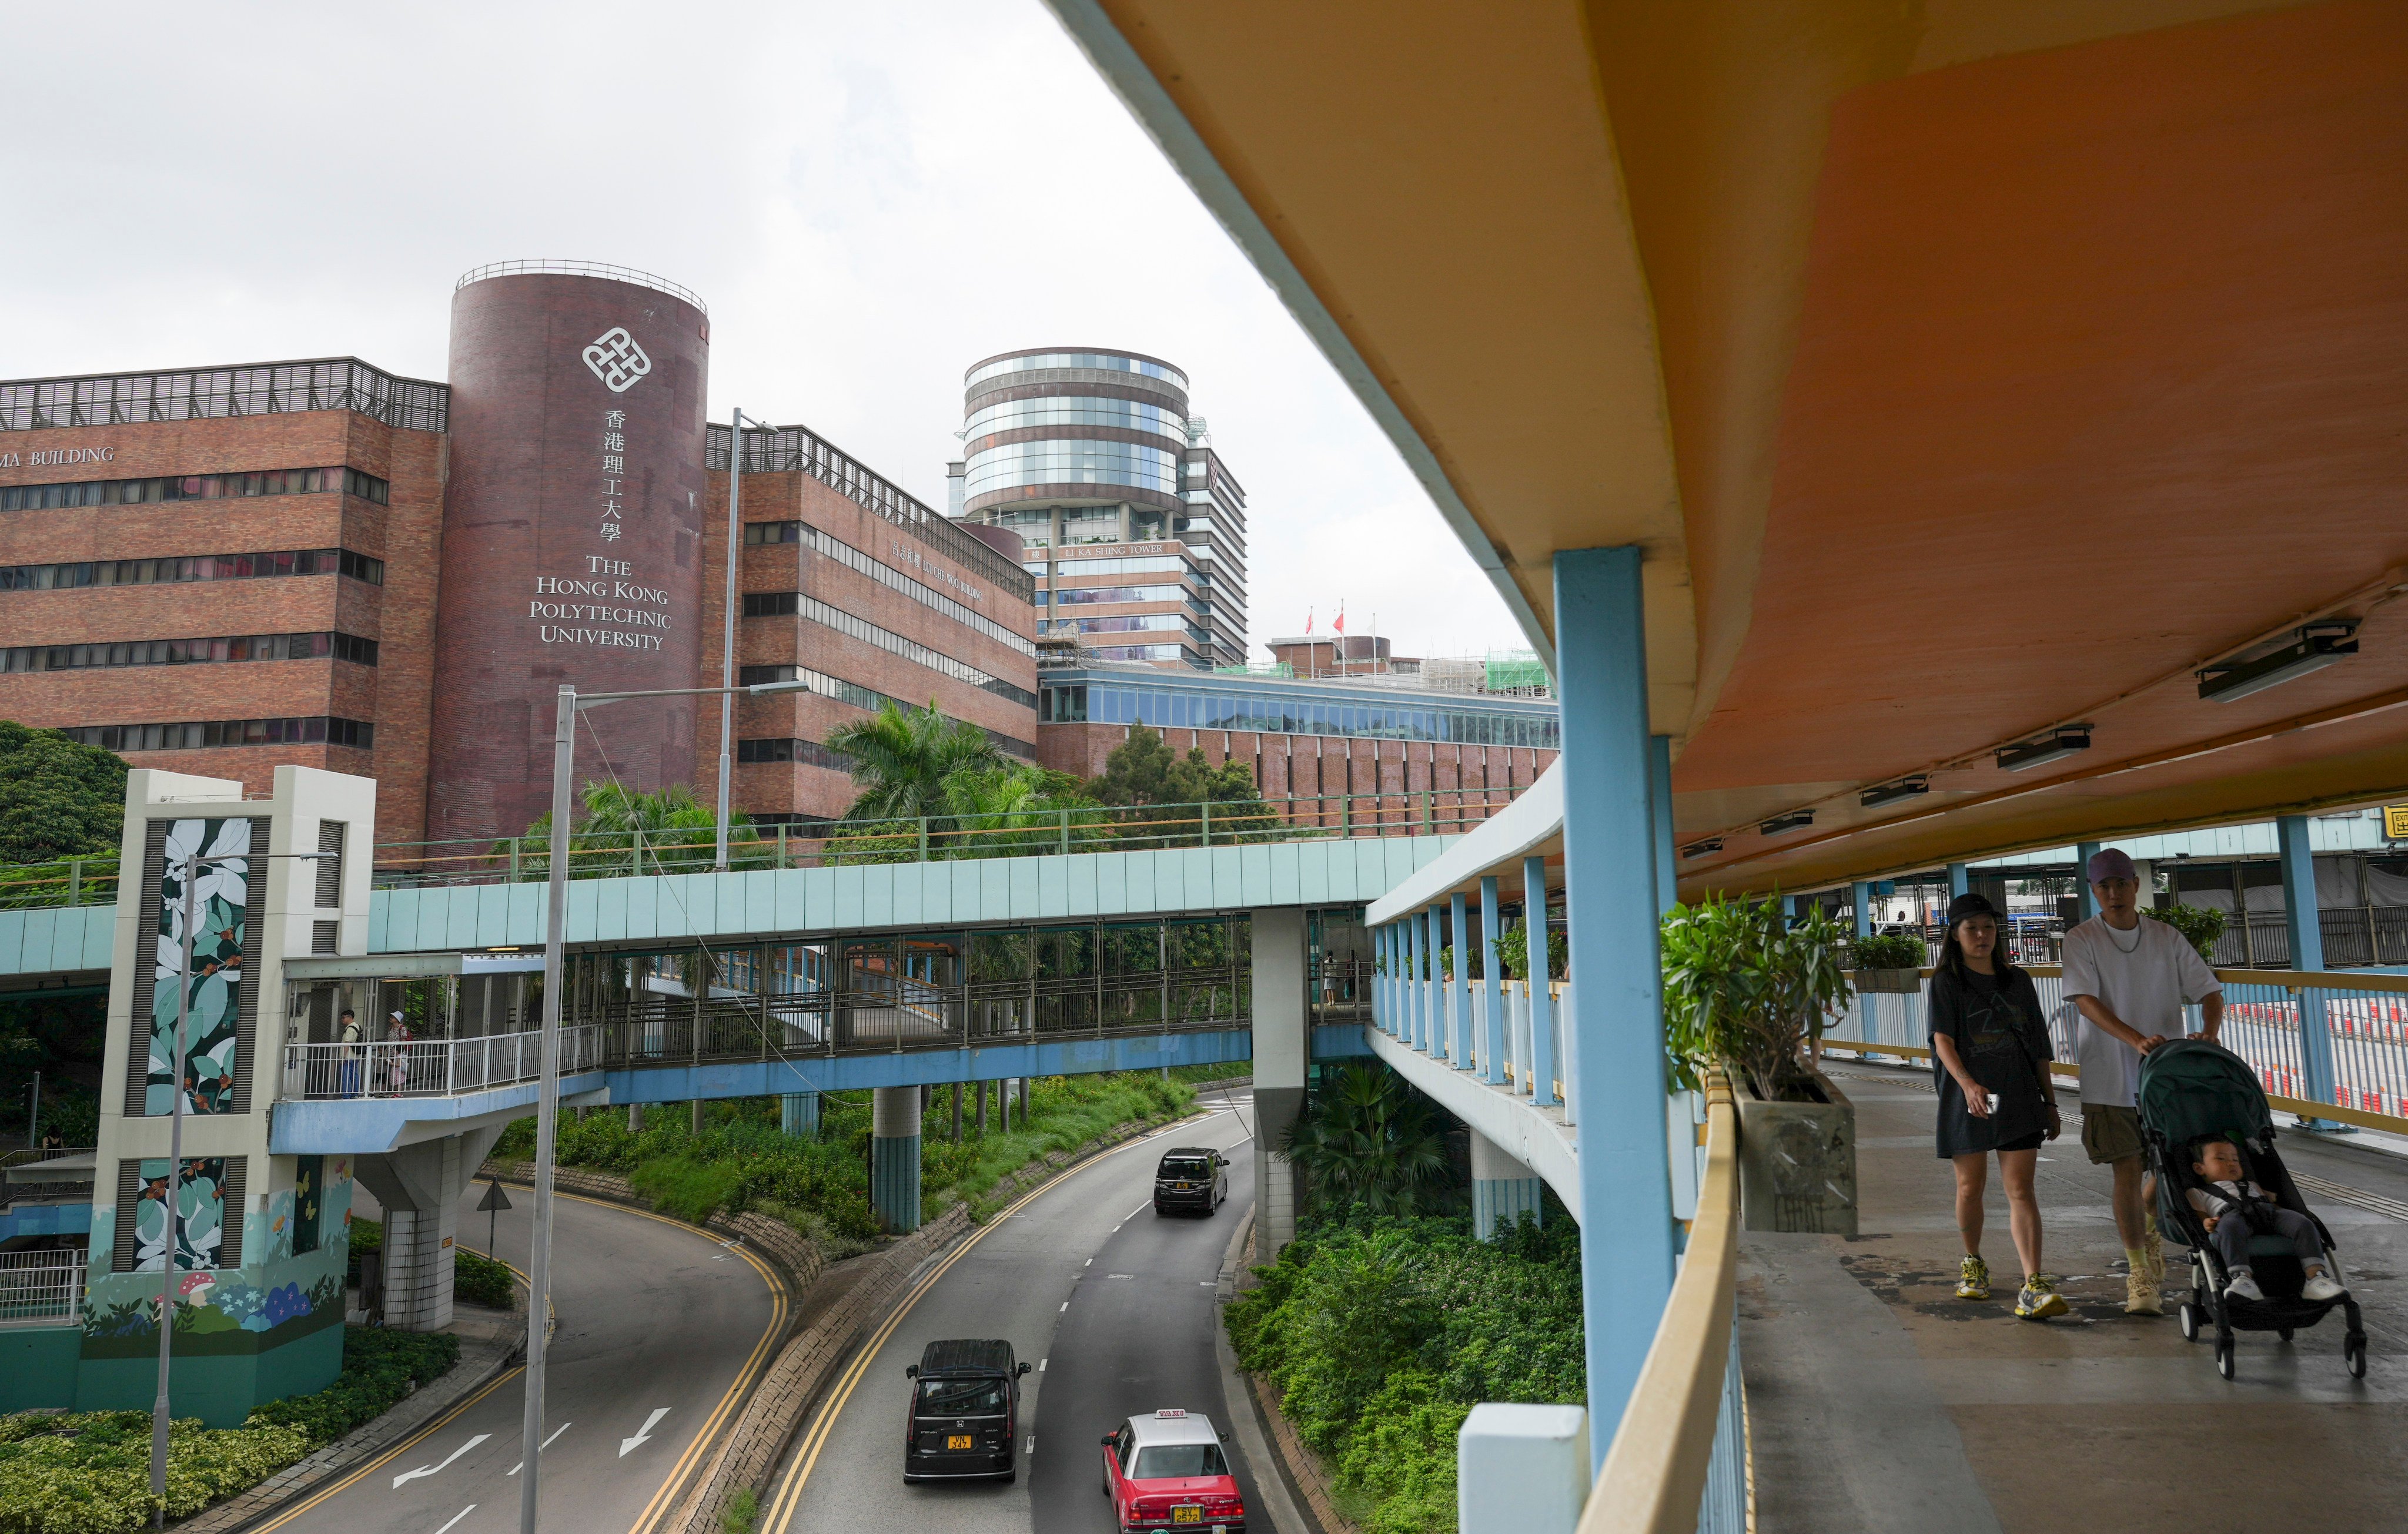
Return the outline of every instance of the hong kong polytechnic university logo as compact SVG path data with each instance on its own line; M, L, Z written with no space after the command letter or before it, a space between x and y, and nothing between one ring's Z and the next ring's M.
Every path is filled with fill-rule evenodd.
M650 358L624 326L614 326L583 350L582 356L588 368L614 393L624 393L652 369Z

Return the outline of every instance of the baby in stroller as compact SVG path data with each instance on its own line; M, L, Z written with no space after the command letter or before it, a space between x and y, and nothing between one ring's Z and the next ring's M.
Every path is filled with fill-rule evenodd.
M2324 1246L2315 1222L2302 1213L2282 1208L2275 1195L2248 1180L2238 1147L2226 1138L2200 1139L2192 1145L2193 1168L2200 1183L2186 1190L2230 1278L2224 1291L2226 1297L2261 1302L2265 1297L2250 1264L2252 1236L2270 1235L2286 1239L2302 1266L2304 1280L2299 1297L2315 1303L2338 1299L2344 1290L2329 1273Z

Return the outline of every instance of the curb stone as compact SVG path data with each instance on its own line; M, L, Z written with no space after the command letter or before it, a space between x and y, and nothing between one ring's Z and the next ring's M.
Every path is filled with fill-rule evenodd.
M1326 1534L1319 1525L1297 1509L1297 1493L1283 1460L1270 1450L1265 1426L1228 1336L1223 1311L1238 1291L1243 1256L1250 1247L1255 1217L1251 1208L1226 1247L1217 1280L1213 1323L1215 1353L1227 1410L1243 1455L1255 1471L1254 1479L1266 1505L1261 1511L1274 1534Z
M1268 1382L1239 1371L1224 1326L1218 1328L1218 1347L1225 1356L1224 1370L1243 1382L1244 1392L1261 1428L1267 1430L1276 1450L1275 1468L1285 1484L1304 1504L1312 1527L1303 1534L1360 1534L1359 1527L1338 1512L1327 1476L1317 1455L1303 1444L1280 1410L1275 1390ZM1258 1254L1254 1249L1255 1226L1253 1211L1233 1240L1223 1269L1218 1298L1224 1306L1236 1292L1258 1286L1250 1269Z

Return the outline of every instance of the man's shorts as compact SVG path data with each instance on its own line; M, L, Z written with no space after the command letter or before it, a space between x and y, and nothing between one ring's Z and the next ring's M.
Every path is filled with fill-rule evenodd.
M2136 1108L2086 1103L2083 1110L2083 1145L2092 1164L2109 1164L2143 1155L2144 1146Z

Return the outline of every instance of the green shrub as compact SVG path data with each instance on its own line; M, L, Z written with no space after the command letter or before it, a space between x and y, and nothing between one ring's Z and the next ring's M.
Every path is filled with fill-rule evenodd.
M1927 947L1920 938L1905 934L1856 936L1850 940L1853 968L1859 969L1919 968L1928 962Z
M415 1384L434 1380L457 1361L458 1340L447 1334L419 1334L347 1327L343 1367L335 1383L322 1392L264 1404L236 1429L206 1429L195 1417L171 1424L165 1507L170 1518L182 1518L249 1488L389 1409ZM28 1412L0 1417L0 1534L131 1534L150 1520L149 1467L150 1419L147 1412L58 1414Z
M2175 928L2198 952L2203 959L2213 962L2213 951L2226 929L2229 914L2226 911L2175 904L2162 909L2151 910L2149 914Z
M513 1273L505 1264L464 1248L455 1247L454 1290L456 1297L469 1303L499 1309L512 1309L516 1302L516 1287Z
M752 1534L758 1515L757 1496L750 1486L739 1486L722 1513L721 1526L724 1534Z
M658 1210L699 1226L728 1203L744 1178L740 1167L729 1161L704 1161L690 1154L642 1163L629 1177L629 1183Z

